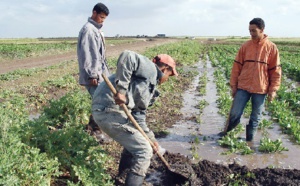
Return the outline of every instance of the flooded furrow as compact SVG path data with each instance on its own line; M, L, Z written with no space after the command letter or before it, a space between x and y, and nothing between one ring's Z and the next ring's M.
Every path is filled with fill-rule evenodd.
M262 153L258 151L259 142L262 136L260 129L255 137L255 138L253 143L249 143L249 145L256 153L249 155L229 154L231 155L221 155L221 153L229 150L220 146L217 141L219 138L218 133L223 130L224 125L226 118L218 113L217 98L217 92L213 74L214 70L209 60L197 63L197 68L200 73L196 76L191 84L191 86L183 95L183 107L180 111L184 114L184 118L176 123L173 127L169 129L169 134L166 138L158 139L161 146L173 153L179 153L188 156L196 162L200 159L204 159L223 164L231 163L234 161L242 165L245 165L251 169L256 168L264 168L270 166L282 168L291 168L300 169L300 163L298 160L298 155L300 152L300 147L290 141L288 136L283 134L277 124L273 124L273 129L267 129L269 135L268 136L271 140L281 139L283 143L283 146L290 150L279 153ZM197 88L199 81L199 77L206 71L207 74L206 95L200 97ZM205 100L208 104L202 111L201 116L197 105L201 100ZM263 119L271 120L271 119L266 110L262 118ZM241 122L244 126L248 123L248 118L242 118ZM245 140L245 131L241 133L241 140ZM200 124L195 120L200 114ZM195 144L196 138L200 141ZM193 158L198 156L198 159Z
M182 98L183 96L183 106L180 110L181 113L183 113L183 119L175 123L172 128L169 129L169 134L167 137L159 139L158 140L161 146L173 153L180 153L180 154L192 157L190 149L191 149L191 143L189 143L193 140L195 133L197 136L200 126L196 121L196 118L199 114L199 109L197 109L197 105L201 99L197 94L197 87L199 80L200 75L204 72L203 64L200 60L197 64L197 69L199 73L194 79L191 83L191 85L189 89L183 93Z

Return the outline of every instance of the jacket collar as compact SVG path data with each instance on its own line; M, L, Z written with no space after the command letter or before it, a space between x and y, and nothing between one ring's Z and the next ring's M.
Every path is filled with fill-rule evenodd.
M261 44L265 43L268 39L268 35L264 34L263 38L259 40L252 40L253 43Z
M104 24L100 24L96 22L90 17L88 17L88 22L89 22L94 25L97 29L101 29L103 25Z

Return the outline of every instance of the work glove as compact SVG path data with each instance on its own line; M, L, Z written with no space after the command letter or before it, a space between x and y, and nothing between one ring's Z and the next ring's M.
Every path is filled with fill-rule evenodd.
M276 96L277 95L275 91L269 91L267 97L268 101L271 102L273 101Z

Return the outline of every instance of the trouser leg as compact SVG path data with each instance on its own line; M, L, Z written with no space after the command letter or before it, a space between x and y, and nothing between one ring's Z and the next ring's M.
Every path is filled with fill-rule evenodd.
M123 146L133 156L130 171L136 174L141 176L145 176L148 169L150 165L150 161L153 154L152 148L149 142L145 138L135 127L128 123L127 116L121 112L120 113L116 112L102 112L94 111L93 114L94 118L102 130L106 133L112 138Z
M124 170L130 169L132 164L132 160L133 156L131 155L129 151L128 151L124 148L122 153L121 154L120 163L119 161L118 175L120 176L126 171Z
M266 95L264 94L252 94L251 100L252 102L252 111L250 117L249 123L246 127L246 140L248 141L252 141L256 133L257 129L259 123L261 118L261 114L263 109L264 104Z
M90 116L88 125L86 126L87 128L87 130L91 131L100 130L97 124L93 118L92 113ZM85 86L85 87L89 93L91 97L92 100L93 96L93 95L96 90L98 86Z
M240 119L243 113L245 107L250 98L251 94L248 92L244 90L238 89L233 101L232 106L229 117L229 122L228 126L227 131L228 132L232 130L240 123Z

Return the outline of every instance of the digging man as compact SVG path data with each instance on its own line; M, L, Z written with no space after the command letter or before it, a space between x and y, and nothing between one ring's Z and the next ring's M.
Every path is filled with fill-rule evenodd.
M147 135L153 142L156 148L154 150L159 150L158 144L152 131L147 127L146 120L146 114L147 108L155 98L157 85L162 83L168 80L169 76L177 75L175 61L168 54L161 54L157 56L151 61L146 57L131 51L124 51L119 57L117 64L117 68L116 73L110 76L109 79L117 91L115 97L105 82L102 82L95 91L92 104L92 112L95 120L99 127L113 139L119 143L124 147L121 157L119 168L119 176L127 165L130 169L130 170L126 177L125 185L130 186L138 186L142 185L145 176L150 164L150 160L153 154L152 148L146 139L133 125L128 119L125 113L119 105L122 104L126 104L131 113L137 122Z

